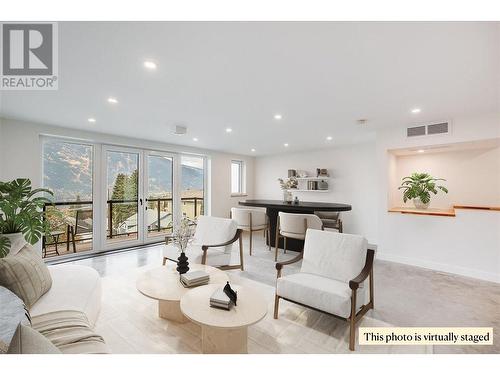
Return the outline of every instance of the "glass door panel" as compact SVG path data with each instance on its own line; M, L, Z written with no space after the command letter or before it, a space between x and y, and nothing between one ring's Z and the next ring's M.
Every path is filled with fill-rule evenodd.
M140 153L137 151L132 151L117 149L108 149L105 151L106 191L106 213L105 217L106 227L106 246L112 247L116 244L121 247L126 243L128 244L139 243L141 239L142 218L140 193L139 189L140 185L140 173L139 169L140 161Z
M43 187L51 190L54 194L53 198L54 204L49 204L44 207L50 227L50 234L42 237L42 255L47 258L61 255L68 255L93 250L94 229L93 210L93 145L66 141L59 139L48 138L43 141L42 157L43 161Z
M166 234L172 233L173 229L174 198L173 191L173 171L174 157L158 153L147 153L145 157L145 168L147 175L145 187L145 194L146 200L144 217L144 221L146 233L146 241L162 239Z
M205 172L205 161L204 157L185 155L181 155L181 208L182 216L187 217L194 221L199 215L203 215L205 210L204 190Z

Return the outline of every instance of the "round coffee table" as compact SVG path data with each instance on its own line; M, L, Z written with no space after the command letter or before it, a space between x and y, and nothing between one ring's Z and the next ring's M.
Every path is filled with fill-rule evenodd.
M239 353L247 353L248 326L256 323L263 319L267 313L267 304L265 300L257 291L243 286L230 285L238 293L237 306L233 306L229 311L210 307L209 302L211 296L217 288L223 288L225 284L209 284L189 291L181 298L180 307L183 314L192 321L201 326L202 332L202 353L218 353L222 354Z
M181 311L179 305L182 296L188 292L201 287L186 288L180 283L179 274L176 270L176 265L172 263L146 271L138 277L136 284L137 289L143 294L148 297L158 300L159 312L159 317L183 323L188 321ZM229 280L226 273L214 267L196 264L189 264L190 271L203 270L209 274L210 280L208 285L216 283L217 284L224 283Z

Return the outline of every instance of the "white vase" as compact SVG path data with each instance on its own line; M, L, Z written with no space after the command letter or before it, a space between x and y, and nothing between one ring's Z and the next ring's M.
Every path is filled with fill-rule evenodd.
M424 203L422 202L420 198L416 198L412 200L416 208L421 209L427 209L429 206L430 202Z
M18 231L18 233L4 234L0 235L7 238L10 240L10 248L9 255L14 255L18 253L27 243L22 233Z
M293 195L290 191L286 190L283 190L283 201L286 203L291 203L293 200Z

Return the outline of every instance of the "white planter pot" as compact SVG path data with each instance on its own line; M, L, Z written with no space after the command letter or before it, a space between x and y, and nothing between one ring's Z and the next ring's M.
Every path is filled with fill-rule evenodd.
M426 203L424 203L419 199L421 198L416 198L412 200L416 208L421 209L427 209L429 206L430 202Z
M290 191L286 190L283 190L283 201L286 203L291 203L293 200L293 195Z
M19 233L3 234L2 235L2 236L8 238L10 241L10 250L8 255L14 255L18 253L27 243L22 233L18 232Z

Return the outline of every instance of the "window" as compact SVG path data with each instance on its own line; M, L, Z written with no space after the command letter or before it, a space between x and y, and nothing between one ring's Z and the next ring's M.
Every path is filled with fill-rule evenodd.
M243 161L239 161L233 160L231 163L231 194L245 194L244 183L244 166Z

